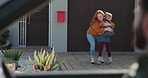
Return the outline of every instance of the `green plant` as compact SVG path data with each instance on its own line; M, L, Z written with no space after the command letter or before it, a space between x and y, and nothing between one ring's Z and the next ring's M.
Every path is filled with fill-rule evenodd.
M9 30L6 30L4 33L0 34L0 45L6 44L7 39L9 36Z
M61 62L60 63L57 67L56 63L57 64L55 52L53 47L51 54L50 52L50 55L49 52L45 50L42 51L42 48L41 51L36 52L38 51L34 51L34 58L35 64L30 57L29 55L29 57L30 63L31 61L33 68L36 69L34 70L38 72L47 71L53 71L57 69L63 64L64 60Z
M1 47L1 51L3 55L7 58L9 58L15 61L19 61L19 60L23 53L23 51L19 52L21 51L9 51L5 49L4 51Z

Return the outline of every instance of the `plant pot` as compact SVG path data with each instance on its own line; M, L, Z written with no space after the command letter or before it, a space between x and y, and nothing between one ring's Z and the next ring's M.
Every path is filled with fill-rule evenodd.
M18 65L18 61L14 61L11 63L6 64L7 68L11 71L13 72L17 70L19 66Z
M10 63L12 64L6 64L7 68L11 71L13 72L16 71L16 64L14 63Z

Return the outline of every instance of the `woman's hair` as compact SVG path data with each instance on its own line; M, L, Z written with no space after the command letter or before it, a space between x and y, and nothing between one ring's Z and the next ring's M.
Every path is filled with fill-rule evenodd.
M141 18L141 20L139 24L138 25L137 29L135 31L136 37L135 41L136 39L135 43L136 47L141 49L145 49L146 45L146 37L144 35L142 28L142 24L143 18ZM142 17L144 17L144 15L147 11L148 13L148 0L141 0L140 4L142 11Z
M96 22L96 21L100 22L99 21L97 17L98 14L100 14L104 15L104 12L101 10L97 10L94 15L90 23L90 26Z

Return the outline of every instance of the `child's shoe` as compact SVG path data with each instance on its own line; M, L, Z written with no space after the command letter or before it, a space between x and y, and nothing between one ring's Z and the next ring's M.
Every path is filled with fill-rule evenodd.
M102 57L101 59L101 63L105 63L105 61Z
M91 64L94 64L95 63L94 58L91 58Z
M98 57L98 59L97 64L100 65L101 63L102 58L100 57Z
M112 57L108 57L109 61L108 63L107 61L107 64L111 64L113 62Z

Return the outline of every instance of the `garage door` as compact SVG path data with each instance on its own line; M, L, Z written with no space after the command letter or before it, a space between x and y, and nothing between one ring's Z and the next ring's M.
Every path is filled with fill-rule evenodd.
M111 50L114 51L133 51L133 48L131 44L133 34L132 33L132 28L133 14L134 4L134 0L68 0L68 51L72 52L89 51L89 44L86 38L86 32L89 26L90 21L94 14L97 9L101 9L113 13L113 21L114 21L116 25L116 30L115 28L116 35L112 38L111 45ZM96 48L97 50L98 48L98 44Z

